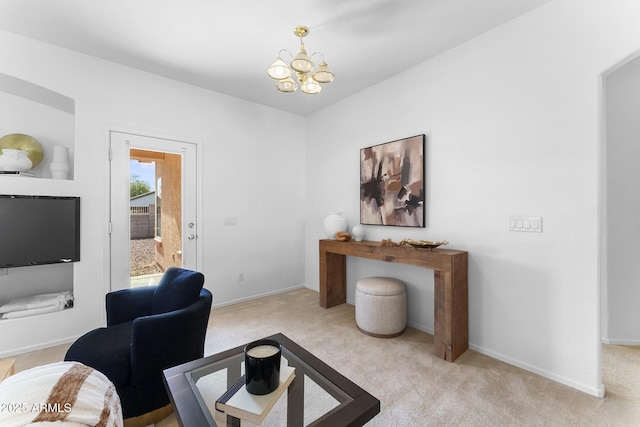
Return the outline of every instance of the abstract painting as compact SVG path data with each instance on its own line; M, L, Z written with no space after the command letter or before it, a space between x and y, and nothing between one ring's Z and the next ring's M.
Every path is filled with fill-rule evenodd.
M423 134L365 148L360 150L360 222L364 224L398 226L424 227L425 200L424 169L425 134Z

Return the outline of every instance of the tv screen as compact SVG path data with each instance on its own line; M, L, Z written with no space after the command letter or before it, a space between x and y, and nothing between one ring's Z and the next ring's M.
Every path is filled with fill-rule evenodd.
M7 268L58 263L75 262L80 260L80 197L31 196L19 195L0 195L0 268Z

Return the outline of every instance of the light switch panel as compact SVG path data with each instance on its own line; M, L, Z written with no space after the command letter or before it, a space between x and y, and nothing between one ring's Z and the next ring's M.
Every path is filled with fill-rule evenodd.
M542 217L538 217L522 215L509 215L509 231L534 232L542 232Z

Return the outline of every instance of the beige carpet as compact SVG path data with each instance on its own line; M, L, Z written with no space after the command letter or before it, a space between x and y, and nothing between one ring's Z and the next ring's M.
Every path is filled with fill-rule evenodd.
M381 413L367 425L375 426L640 426L640 347L604 346L603 378L608 393L604 399L599 399L470 350L451 364L433 356L433 336L409 327L401 337L389 339L372 338L361 333L356 329L354 307L346 304L327 310L318 307L318 293L307 289L300 290L213 310L204 353L211 354L281 331L381 400ZM67 347L63 345L17 356L15 369L22 370L41 364L62 360ZM173 427L178 425L173 415L156 425L160 427ZM268 420L263 425L274 426L277 422Z

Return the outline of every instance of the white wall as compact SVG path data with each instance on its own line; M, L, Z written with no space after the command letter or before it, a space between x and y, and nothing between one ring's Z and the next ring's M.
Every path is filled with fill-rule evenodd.
M640 58L636 58L606 76L605 83L606 117L606 165L607 187L606 195L607 205L607 262L606 303L604 311L607 315L603 335L607 343L640 345L640 311L638 307L640 298L640 220Z
M74 180L31 179L17 182L18 177L0 182L0 192L79 195L82 199L81 246L81 261L73 266L75 306L72 310L24 319L0 321L0 357L69 340L104 323L104 294L109 290L108 237L109 166L108 161L109 129L124 129L198 143L202 155L200 176L202 207L199 231L202 242L202 270L206 278L205 286L213 292L215 306L304 285L303 233L304 229L304 144L294 136L304 133L304 118L180 83L0 31L0 53L11 60L0 63L0 72L49 89L75 100L75 117ZM225 216L237 216L236 227L223 227ZM237 272L245 272L245 281L237 282ZM10 270L3 283L11 280L14 272Z
M308 118L307 132L307 194L315 194L307 200L306 252L307 284L318 289L318 238L323 238L322 219L331 210L343 211L353 225L359 221L358 156L360 148L421 133L427 134L426 178L427 228L419 229L366 226L368 240L407 238L450 241L449 247L469 251L469 323L471 348L595 395L602 395L599 296L599 197L600 107L599 74L640 46L640 2L618 0L557 0ZM433 277L427 270L352 258L348 260L348 299L353 301L355 280L363 275L386 274L403 279L408 285L409 324L431 332L433 328ZM507 232L509 214L542 215L544 233Z

